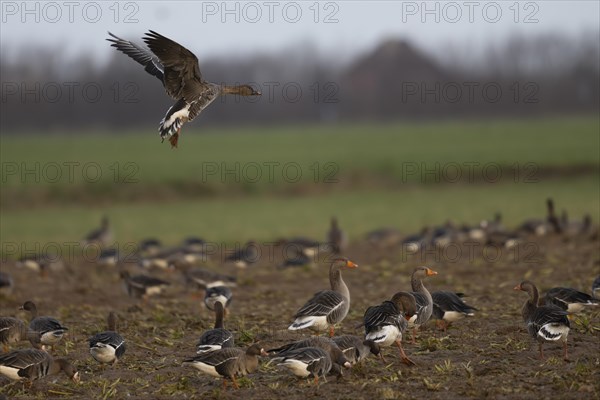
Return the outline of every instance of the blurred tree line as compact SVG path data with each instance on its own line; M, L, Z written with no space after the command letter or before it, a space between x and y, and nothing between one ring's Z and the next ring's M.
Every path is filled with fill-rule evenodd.
M200 59L203 77L211 82L232 84L249 82L263 90L260 98L222 97L198 117L203 125L244 125L331 122L335 121L470 118L548 115L597 112L600 104L600 46L596 32L575 39L548 34L536 37L514 37L501 45L489 48L484 57L477 61L454 46L446 47L445 54L431 55L402 40L386 40L370 52L345 63L315 57L310 46L300 46L278 54L222 59ZM142 67L115 50L108 63L98 64L90 54L65 62L59 50L31 47L12 60L3 57L0 63L2 79L2 109L0 125L3 134L20 131L102 129L154 129L173 102L166 96L160 83L143 71Z

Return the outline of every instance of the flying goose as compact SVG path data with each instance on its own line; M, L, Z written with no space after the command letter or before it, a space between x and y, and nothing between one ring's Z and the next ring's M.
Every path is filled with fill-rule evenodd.
M176 148L181 128L184 123L192 120L218 97L223 94L231 94L243 96L252 96L261 95L261 92L248 85L226 86L205 81L201 74L197 57L189 50L172 40L151 30L142 38L151 51L149 51L132 42L120 38L109 32L111 45L145 67L146 71L160 80L164 85L167 95L177 102L169 109L159 126L160 135L163 141L167 137L173 148Z

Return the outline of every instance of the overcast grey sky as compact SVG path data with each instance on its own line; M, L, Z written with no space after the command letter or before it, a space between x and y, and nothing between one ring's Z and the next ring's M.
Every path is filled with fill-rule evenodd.
M379 40L391 37L405 38L430 51L442 54L450 43L475 52L492 43L500 42L514 34L532 35L548 32L576 36L599 31L600 2L596 0L584 1L377 1L176 1L113 1L83 2L66 0L53 2L2 1L1 43L3 56L13 58L15 54L33 44L47 46L62 46L67 55L76 55L86 51L105 59L113 51L104 40L107 30L127 39L139 40L145 31L153 29L183 44L198 55L200 59L217 55L273 52L303 43L312 43L321 55L332 54L335 59L345 59L372 48Z

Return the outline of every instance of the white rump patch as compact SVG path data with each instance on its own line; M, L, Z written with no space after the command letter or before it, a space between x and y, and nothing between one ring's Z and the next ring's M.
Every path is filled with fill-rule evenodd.
M553 323L549 323L542 326L538 331L538 335L546 340L553 341L560 340L558 339L566 340L569 332L569 327L562 324Z

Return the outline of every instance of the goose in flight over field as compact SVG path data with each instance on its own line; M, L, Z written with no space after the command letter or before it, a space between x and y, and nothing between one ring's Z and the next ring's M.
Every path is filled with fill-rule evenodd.
M261 92L248 85L226 86L205 81L201 74L197 57L187 49L174 41L151 30L143 38L150 51L132 42L120 38L109 32L111 45L145 67L146 71L160 80L163 84L168 95L177 101L167 112L159 126L160 135L163 140L167 137L172 147L176 147L182 125L187 121L191 121L204 109L222 94L233 94L243 96L252 96L261 95Z

